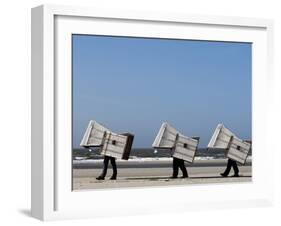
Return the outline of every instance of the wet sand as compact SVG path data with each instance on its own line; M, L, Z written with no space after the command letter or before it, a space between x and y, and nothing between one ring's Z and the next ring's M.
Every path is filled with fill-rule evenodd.
M101 173L102 161L82 161L80 164L78 160L74 163L73 178L73 190L102 189L114 188L139 187L156 186L179 185L201 184L222 183L247 182L251 182L252 178L251 167L251 161L247 161L245 166L239 166L240 172L240 177L230 177L233 175L233 171L230 172L230 176L225 178L221 177L219 174L225 170L227 159L211 160L198 160L191 164L186 164L189 176L188 178L181 178L181 171L179 171L179 178L175 179L168 178L172 175L172 162L170 158L165 160L145 161L141 160L131 161L117 161L118 171L118 177L116 181L109 180L112 173L111 167L109 167L106 179L101 181L94 179Z

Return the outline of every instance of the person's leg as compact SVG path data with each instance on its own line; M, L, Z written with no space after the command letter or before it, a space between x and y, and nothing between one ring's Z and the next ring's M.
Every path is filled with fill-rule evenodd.
M117 178L117 170L116 161L114 157L110 157L111 165L112 165L113 173L112 177L109 179L114 180Z
M103 166L103 170L101 174L101 175L96 178L98 180L103 180L105 177L107 173L108 164L109 160L109 157L108 156L104 156Z
M178 174L178 159L173 157L173 173L172 178L177 178Z
M184 178L188 177L188 174L185 166L184 161L183 159L179 159L179 166L181 170L183 175L181 176Z
M226 177L227 177L231 169L232 164L232 160L230 159L228 159L227 167L224 172L225 173L221 173L221 176Z
M233 160L232 161L232 165L234 172L234 176L237 177L239 176L239 170L237 164L237 162Z

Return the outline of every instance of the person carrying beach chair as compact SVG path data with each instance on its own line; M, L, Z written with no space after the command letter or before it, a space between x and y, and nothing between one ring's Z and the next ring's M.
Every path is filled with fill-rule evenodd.
M235 173L231 176L234 177L239 177L239 169L237 163L237 162L243 165L246 163L246 160L250 151L251 147L251 142L249 141L242 140L239 138L222 124L218 124L218 125L208 145L208 149L225 149L226 151L226 157L228 158L227 165L227 166L224 172L219 174L223 177L227 177L229 174L231 170L232 167Z
M178 176L179 168L182 172L182 178L188 178L188 173L185 166L185 161L190 162L188 163L193 163L196 152L198 147L200 137L195 137L191 138L183 135L174 128L167 123L163 123L152 145L153 148L158 149L167 149L171 150L171 155L173 158L173 173L171 178L177 178Z
M112 132L106 128L95 121L91 120L87 128L80 145L86 148L99 147L102 155L104 155L103 165L103 169L101 174L95 179L100 180L104 180L107 172L109 161L111 162L113 173L110 179L115 181L117 178L117 171L116 158L121 159L128 160L133 142L134 135L129 133L117 134Z

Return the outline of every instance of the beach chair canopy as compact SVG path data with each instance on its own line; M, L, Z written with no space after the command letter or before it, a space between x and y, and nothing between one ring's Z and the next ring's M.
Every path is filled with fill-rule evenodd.
M87 147L100 147L103 145L103 141L105 134L106 130L108 132L110 132L110 130L93 120L92 119L89 123L87 128L81 141L80 146Z

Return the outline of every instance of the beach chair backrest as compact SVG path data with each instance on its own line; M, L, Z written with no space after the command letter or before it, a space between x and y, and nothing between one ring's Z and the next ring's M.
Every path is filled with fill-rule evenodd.
M118 134L110 132L105 134L104 144L101 150L101 154L108 156L114 157L120 159L128 160L133 142L134 136L135 135L127 133L125 134Z

